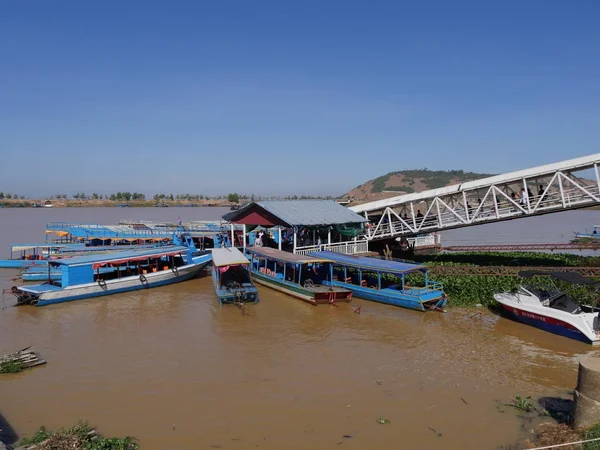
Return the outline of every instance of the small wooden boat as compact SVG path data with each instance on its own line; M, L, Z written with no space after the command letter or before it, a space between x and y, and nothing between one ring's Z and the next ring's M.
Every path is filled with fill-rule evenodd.
M328 303L333 304L340 301L349 303L352 299L352 291L342 287L326 285L324 282L330 270L331 260L290 253L266 247L251 247L246 250L251 260L251 270L254 281L312 304Z
M188 280L198 275L200 271L211 262L211 252L198 253L194 248L176 245L137 251L122 251L49 261L48 266L50 274L53 268L61 271L60 283L50 279L44 284L15 287L11 291L17 298L19 304L29 304L39 306L83 299L161 286ZM102 274L101 268L111 267L115 270Z
M213 249L212 254L213 264L212 275L215 292L221 304L246 303L258 303L258 292L256 288L252 283L252 277L249 269L250 261L235 247Z
M592 344L600 344L600 308L586 305L577 305L565 291L559 290L552 282L551 285L535 284L522 285L514 291L494 294L494 298L502 308L502 312L511 318L528 325L562 336ZM574 285L585 285L589 286L598 285L596 281L590 280L576 273L568 272L523 271L518 274L525 279L535 276L547 276Z
M332 260L331 275L326 283L350 289L356 297L387 304L422 311L428 311L432 310L443 311L448 300L441 284L429 280L427 267L423 265L405 262L390 261L361 256L354 256L332 252L325 251L309 253L312 256ZM412 273L419 273L424 275L424 286L418 286L410 284L406 277ZM394 275L401 282L394 282L388 281L386 275Z

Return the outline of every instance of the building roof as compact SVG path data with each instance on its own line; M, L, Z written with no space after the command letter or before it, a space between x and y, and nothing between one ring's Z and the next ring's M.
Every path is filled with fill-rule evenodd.
M319 252L311 252L310 255L320 258L326 258L343 265L357 267L390 273L396 273L398 274L416 271L427 271L427 267L423 265L410 263L384 260L369 257L359 256L354 256L331 252L325 251Z
M129 260L152 258L156 258L165 255L169 255L176 254L187 251L188 247L178 246L163 246L151 249L139 250L113 251L109 253L89 255L81 256L49 261L51 265L66 265L70 266L103 263L109 264Z
M329 260L324 258L320 258L312 256L303 255L291 253L267 247L249 247L247 251L269 259L275 260L288 263L297 264L317 263L324 262L332 262Z
M338 225L352 223L363 223L367 221L364 217L331 200L291 200L289 201L263 201L252 203L239 210L231 212L223 216L223 219L233 223L247 223L243 220L256 212L262 210L272 217L271 220L266 220L265 223L250 223L253 225L259 225L270 226L274 225L293 226L299 226Z
M249 264L249 260L235 247L229 247L225 248L216 248L211 250L212 254L213 262L214 266L219 267L234 265L245 265Z

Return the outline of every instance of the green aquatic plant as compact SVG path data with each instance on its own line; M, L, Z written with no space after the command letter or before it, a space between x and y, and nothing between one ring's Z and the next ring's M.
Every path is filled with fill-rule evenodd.
M535 406L533 404L530 400L531 396L526 397L524 398L518 395L514 399L512 404L506 404L506 405L525 412L530 412L536 410Z
M20 361L3 361L1 362L0 363L0 374L3 373L16 373L21 372L25 368L24 364Z
M19 446L29 446L33 445L38 444L48 439L52 436L52 433L42 426L40 428L33 436L24 438L20 441Z

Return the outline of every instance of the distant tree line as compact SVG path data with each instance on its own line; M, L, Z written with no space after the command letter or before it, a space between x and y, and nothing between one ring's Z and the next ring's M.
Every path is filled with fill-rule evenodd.
M20 195L16 194L6 193L0 192L0 200L7 199L25 199L25 196Z
M231 203L239 203L240 201L249 202L264 200L283 200L328 199L333 199L336 197L328 196L306 196L306 195L273 196L264 197L244 194L234 193L230 193L226 196L211 196L196 194L156 194L152 197L155 202L174 201L190 201L213 200L226 200ZM93 193L89 195L82 192L72 193L72 199L84 201L89 200L130 201L142 201L146 200L146 195L138 192L120 192L109 194L103 194ZM21 195L8 193L0 192L0 200L21 199L27 198ZM65 194L53 194L49 199L62 199L66 200L69 197Z

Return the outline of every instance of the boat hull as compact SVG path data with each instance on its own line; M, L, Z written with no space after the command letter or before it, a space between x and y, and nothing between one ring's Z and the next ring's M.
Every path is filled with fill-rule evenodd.
M216 273L217 268L213 266L213 268L211 272L212 276L214 289L220 304L232 304L241 302L246 303L258 303L259 300L257 288L250 283L244 283L241 287L228 290L218 286L218 279Z
M503 314L512 319L527 325L558 335L586 343L596 345L600 342L591 340L582 332L568 323L561 320L525 311L506 305L501 305Z
M283 281L282 279L266 275L258 271L252 270L253 278L254 282L258 283L306 302L315 305L320 304L324 304L343 301L344 302L350 302L352 299L352 293L348 290L332 292L332 298L317 298L316 293L308 289L293 283Z
M386 289L378 290L334 281L333 285L346 288L352 291L355 297L399 307L420 311L428 311L423 305L423 300L412 296L385 290ZM439 309L446 307L447 300L440 293L439 297L435 297L430 299L426 299L427 302L433 302L440 301Z
M183 266L178 269L177 273L170 270L146 274L144 278L140 277L128 277L120 279L106 281L105 286L98 283L90 283L79 286L74 286L54 291L43 292L39 294L38 299L34 306L44 306L52 304L74 301L115 294L168 285L188 280L197 276L210 262L210 257L205 262Z

